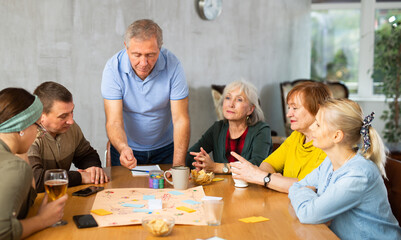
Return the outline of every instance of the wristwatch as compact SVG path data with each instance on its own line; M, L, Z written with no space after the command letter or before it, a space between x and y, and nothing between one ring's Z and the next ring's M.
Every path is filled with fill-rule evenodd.
M229 171L228 163L224 163L224 165L223 170L222 168L223 173L227 174Z
M270 176L271 176L272 173L268 173L267 176L264 177L264 185L266 188L268 184L271 180Z

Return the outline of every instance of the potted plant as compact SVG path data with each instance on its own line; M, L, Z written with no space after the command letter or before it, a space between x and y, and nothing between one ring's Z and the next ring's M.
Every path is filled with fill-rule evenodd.
M401 106L400 100L401 92L401 20L394 21L390 24L386 24L376 31L375 38L374 66L372 77L376 80L380 79L383 84L380 92L385 95L387 105L389 109L382 112L381 119L385 121L385 128L383 132L383 137L387 143L387 147L389 147L390 151L394 151L393 147L398 145L397 152L401 151L401 128L400 124Z

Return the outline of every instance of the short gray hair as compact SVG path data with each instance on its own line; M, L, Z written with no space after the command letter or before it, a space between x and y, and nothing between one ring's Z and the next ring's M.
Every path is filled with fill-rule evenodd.
M260 106L256 87L252 84L249 82L245 81L241 80L243 81L236 81L229 84L225 87L223 92L222 97L218 106L220 111L222 111L222 106L226 95L230 92L235 89L239 89L244 94L250 105L255 107L254 111L252 113L246 123L250 126L254 125L259 122L264 120L264 114Z
M147 40L153 37L156 37L159 49L162 47L163 41L162 29L152 20L148 19L142 19L134 22L130 25L129 26L126 31L124 36L124 40L127 47L129 47L129 43L132 38L136 38L142 40Z

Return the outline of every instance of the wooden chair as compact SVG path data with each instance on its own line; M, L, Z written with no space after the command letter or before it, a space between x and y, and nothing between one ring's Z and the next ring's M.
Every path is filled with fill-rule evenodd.
M217 120L221 120L225 117L223 117L223 113L220 111L218 106L219 104L219 102L222 96L223 90L224 92L225 85L216 85L212 84L211 87L211 92L213 100L216 113L217 117Z
M313 82L316 80L308 79L298 79L291 82L289 81L280 83L281 97L282 109L283 117L285 128L286 136L290 135L292 131L290 128L290 121L286 116L288 112L287 105L286 101L287 95L291 89L299 83L311 81ZM348 98L349 94L348 88L347 88L345 84L338 82L323 82L326 84L333 94L334 99L335 98Z
M401 226L401 161L396 160L389 157L387 157L387 161L385 169L386 171L387 179L384 179L388 194L388 199L391 206L392 211L394 215L398 221L400 226Z
M111 167L111 161L110 146L110 142L108 139L106 146L105 155L106 167Z

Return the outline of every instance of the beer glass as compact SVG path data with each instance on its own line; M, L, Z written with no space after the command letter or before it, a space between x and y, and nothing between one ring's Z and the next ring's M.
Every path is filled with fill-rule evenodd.
M67 189L68 185L68 178L67 171L63 169L50 169L52 170L48 170L45 172L44 181L44 185L49 201L53 201L61 197L66 194ZM53 227L67 224L67 221L63 220L61 220L56 223L52 225Z

